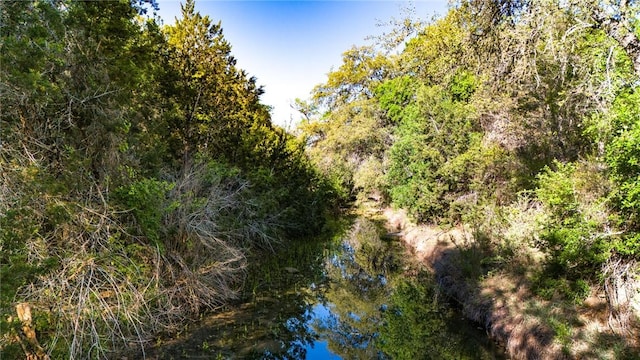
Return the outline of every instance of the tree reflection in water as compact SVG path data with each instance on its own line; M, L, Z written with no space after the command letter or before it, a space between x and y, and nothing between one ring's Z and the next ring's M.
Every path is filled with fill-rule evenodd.
M245 287L246 302L231 310L205 319L202 326L187 337L164 348L161 358L300 359L490 359L501 358L485 335L471 324L460 320L460 316L438 299L438 292L428 273L419 271L416 267L403 261L405 250L397 241L383 241L378 226L367 219L357 219L349 231L333 241L300 243L278 254L261 260L261 266L251 273Z
M312 320L312 325L320 339L326 339L330 350L344 359L493 359L502 357L484 334L465 321L447 304L439 301L437 288L429 274L402 260L406 250L397 242L383 241L378 227L370 221L359 219L355 224L340 251L333 255L326 265L330 285L324 296L323 300L330 313Z

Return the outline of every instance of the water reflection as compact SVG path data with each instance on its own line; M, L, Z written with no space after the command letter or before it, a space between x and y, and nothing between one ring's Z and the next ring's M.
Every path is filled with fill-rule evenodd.
M229 310L203 320L198 329L157 349L153 356L159 359L386 359L493 359L501 357L484 334L460 319L459 315L439 301L437 289L433 286L428 274L402 261L404 250L398 242L382 240L377 226L369 220L359 219L335 241L300 243L275 256L263 260L259 270L251 274L245 288L245 302Z

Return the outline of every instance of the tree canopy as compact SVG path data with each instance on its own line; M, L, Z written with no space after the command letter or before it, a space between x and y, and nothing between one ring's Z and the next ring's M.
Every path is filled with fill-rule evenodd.
M375 43L344 52L343 65L329 74L326 83L317 86L306 108L305 119L297 132L308 144L312 158L340 188L345 199L382 199L382 203L406 209L416 222L440 225L466 225L482 241L487 261L498 257L502 266L513 267L519 255L531 250L544 255L540 264L525 263L535 292L543 298L583 299L591 287L609 292L608 297L634 281L624 282L613 269L622 264L637 264L640 253L637 220L638 188L637 150L640 145L638 134L638 50L640 5L634 1L487 1L461 0L452 3L446 15L426 23L418 23L414 32L403 31L402 24L417 24L408 18L388 33L406 34L399 52L391 54L382 36Z
M8 357L97 358L115 357L129 351L144 351L145 344L159 334L176 332L184 321L224 305L235 298L243 282L248 254L274 251L288 241L316 233L322 225L324 213L331 201L330 186L314 168L304 152L304 145L271 122L269 108L259 100L263 92L256 79L237 67L221 24L195 11L194 0L187 0L175 24L161 27L146 10L157 8L156 1L33 1L3 1L0 7L0 95L0 249L2 353ZM26 336L25 327L38 330L38 337ZM34 316L25 324L24 308Z

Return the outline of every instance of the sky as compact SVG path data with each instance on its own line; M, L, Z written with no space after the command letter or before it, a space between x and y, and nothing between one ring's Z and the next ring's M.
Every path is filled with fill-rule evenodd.
M237 66L258 79L258 84L264 87L265 93L261 99L264 104L272 106L272 122L289 129L298 122L301 116L290 106L296 98L307 99L315 85L325 82L329 71L340 67L342 53L354 46L367 45L366 36L382 34L383 29L376 25L382 21L387 22L392 18L402 18L402 9L410 3L400 1L241 1L196 0L196 10L216 21L221 21L224 35L232 47L232 54L237 60ZM411 3L416 11L416 16L421 19L430 19L435 15L443 15L447 8L447 0L423 0ZM172 24L180 14L180 0L158 0L159 9L158 14L165 24Z

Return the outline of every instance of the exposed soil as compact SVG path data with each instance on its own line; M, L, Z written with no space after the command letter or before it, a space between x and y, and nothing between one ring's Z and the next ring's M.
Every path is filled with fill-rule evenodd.
M546 301L533 295L526 273L518 273L508 269L498 269L485 273L479 273L482 267L481 258L475 258L467 249L474 246L474 240L470 233L461 227L445 230L430 226L412 224L403 211L384 209L381 213L387 224L387 230L404 241L413 255L432 270L438 283L447 296L459 303L464 315L484 327L494 340L504 346L509 357L515 359L640 359L640 336L637 327L622 331L613 331L610 323L611 313L603 292L595 292L579 305L562 301Z

